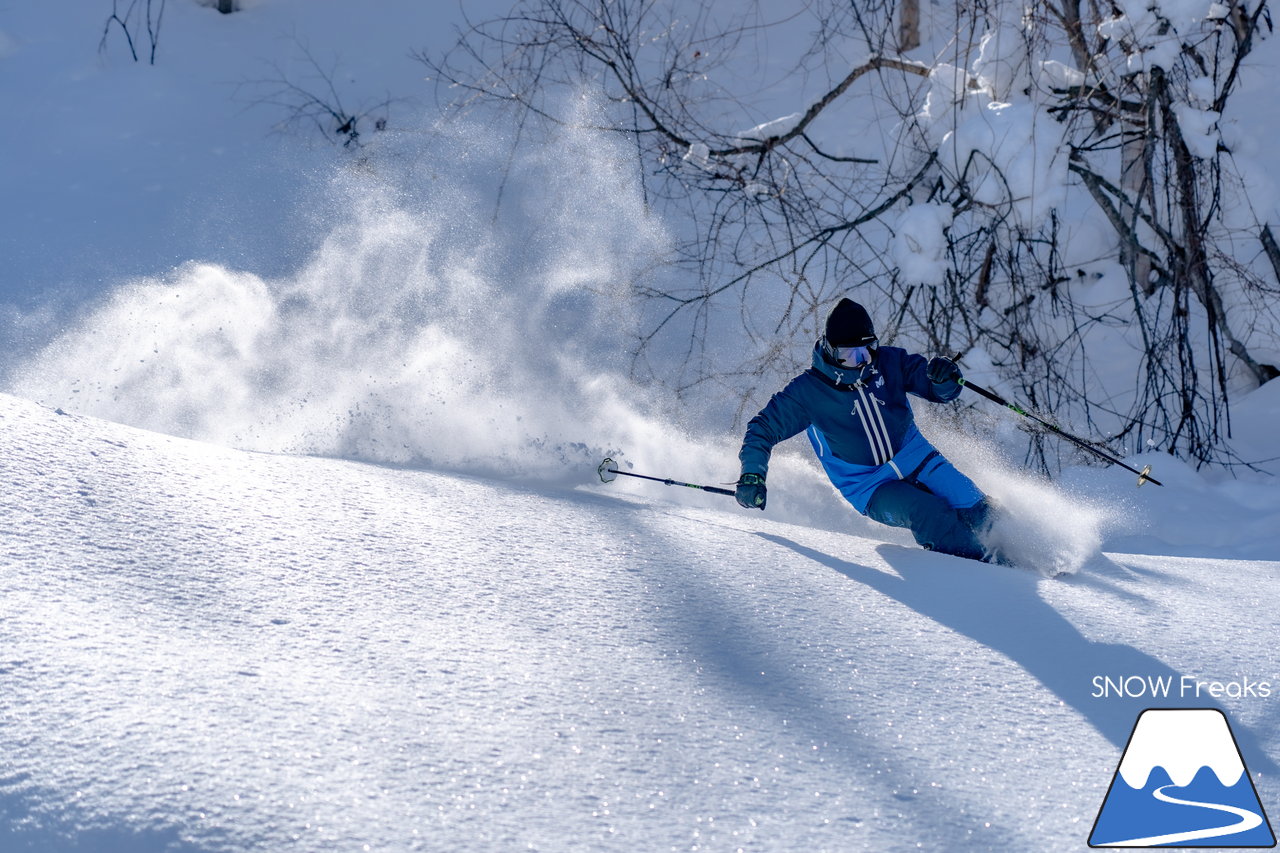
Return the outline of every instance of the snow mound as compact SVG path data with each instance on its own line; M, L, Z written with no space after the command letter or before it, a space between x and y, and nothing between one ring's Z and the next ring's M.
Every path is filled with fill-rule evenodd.
M0 758L0 836L13 851L407 849L712 847L765 849L1064 849L1082 844L1139 705L1091 698L1095 676L1137 673L1270 677L1279 564L1118 555L1065 581L735 511L727 502L692 508L618 491L540 487L337 460L243 452L55 411L0 394L0 560L0 713L6 742ZM1267 799L1278 775L1258 747L1264 728L1250 703L1233 705L1233 726Z

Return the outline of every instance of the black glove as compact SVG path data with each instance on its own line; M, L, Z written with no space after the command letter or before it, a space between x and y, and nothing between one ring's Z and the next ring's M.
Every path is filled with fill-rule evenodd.
M952 360L944 357L934 357L929 361L927 369L927 376L933 384L955 383L962 378L962 372Z
M765 476L757 474L749 473L742 475L737 483L735 498L742 507L750 509L756 508L764 511L766 502L766 493Z

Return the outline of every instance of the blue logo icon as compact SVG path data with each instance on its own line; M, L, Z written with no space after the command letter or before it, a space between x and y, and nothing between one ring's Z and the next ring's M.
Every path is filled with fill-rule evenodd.
M1225 715L1218 709L1148 709L1139 716L1089 838L1089 847L1193 847L1260 848L1275 847L1276 841Z

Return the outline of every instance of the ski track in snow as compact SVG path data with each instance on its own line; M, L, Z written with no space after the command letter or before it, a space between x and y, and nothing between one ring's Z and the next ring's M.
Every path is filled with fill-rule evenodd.
M1141 701L1090 699L1095 673L1273 674L1276 615L1268 605L1246 627L1237 616L1245 601L1274 602L1279 563L1111 555L1063 581L740 513L667 504L636 490L556 490L326 459L247 454L0 399L0 836L5 850L662 849L1081 850ZM1231 708L1237 736L1253 753L1278 744L1257 703ZM1277 792L1273 765L1252 760L1263 801Z

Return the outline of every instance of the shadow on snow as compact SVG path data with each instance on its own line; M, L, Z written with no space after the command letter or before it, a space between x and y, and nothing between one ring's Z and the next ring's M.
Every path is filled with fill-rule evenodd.
M1094 698L1094 676L1121 673L1179 680L1180 674L1162 661L1130 645L1091 641L1037 593L1038 577L1001 567L968 561L962 566L950 559L938 559L914 549L885 544L876 548L899 577L858 564L846 561L773 534L757 533L759 537L809 558L891 598L936 623L976 641L1013 661L1079 714L1120 751L1125 747L1138 712L1148 707L1205 707L1215 704L1204 697L1181 698L1177 696L1122 700ZM1262 749L1258 736L1233 718L1232 726L1251 772L1273 775L1278 769Z

